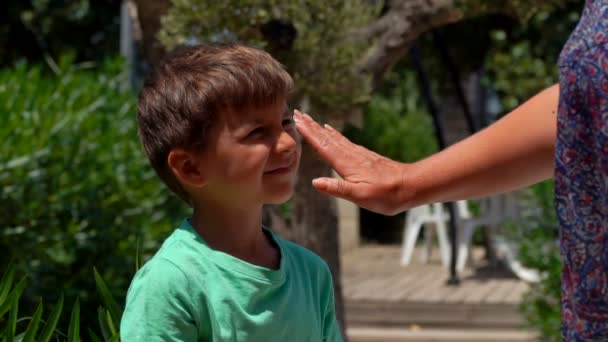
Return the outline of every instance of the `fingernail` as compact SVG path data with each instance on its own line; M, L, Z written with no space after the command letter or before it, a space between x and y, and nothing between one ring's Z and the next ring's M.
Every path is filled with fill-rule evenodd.
M297 111L294 110L294 113L292 117L295 123L298 123L299 121L299 116L297 112Z
M333 127L328 124L324 124L324 128L328 129L329 130L336 131Z

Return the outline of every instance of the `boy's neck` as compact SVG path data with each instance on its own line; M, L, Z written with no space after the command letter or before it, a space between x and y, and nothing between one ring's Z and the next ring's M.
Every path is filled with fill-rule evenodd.
M262 205L249 208L220 208L207 205L194 209L191 221L192 226L203 238L212 249L218 250L253 264L273 269L278 269L280 262L280 253L275 245L262 230Z

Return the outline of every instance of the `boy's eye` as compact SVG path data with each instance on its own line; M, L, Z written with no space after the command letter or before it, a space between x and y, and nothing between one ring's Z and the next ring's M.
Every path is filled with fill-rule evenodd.
M291 117L287 117L283 119L282 124L284 126L291 126L293 123L293 118Z
M248 134L247 137L254 137L262 134L263 132L264 134L264 128L262 127L257 127Z

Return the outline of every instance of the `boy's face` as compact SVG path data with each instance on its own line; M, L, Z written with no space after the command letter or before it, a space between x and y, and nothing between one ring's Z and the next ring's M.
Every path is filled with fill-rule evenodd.
M230 110L221 113L210 133L208 142L204 150L202 161L208 181L203 188L205 198L212 201L223 201L230 205L265 204L277 204L288 200L292 195L301 154L301 147L292 118L292 114L288 109L286 103L283 99L275 104L259 108L250 108L237 112Z

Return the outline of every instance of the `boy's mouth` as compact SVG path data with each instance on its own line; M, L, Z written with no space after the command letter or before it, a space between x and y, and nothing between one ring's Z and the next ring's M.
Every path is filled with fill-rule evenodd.
M296 160L298 159L294 158L287 162L281 163L265 172L263 173L270 175L279 174L283 174L293 172L297 164Z

